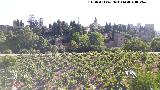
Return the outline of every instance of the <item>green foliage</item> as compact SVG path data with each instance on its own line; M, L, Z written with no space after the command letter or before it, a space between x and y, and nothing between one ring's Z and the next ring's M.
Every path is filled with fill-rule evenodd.
M148 50L148 46L147 43L137 38L131 38L133 39L129 39L124 43L123 48L124 50L128 50L129 52L129 50L134 51L147 51Z
M0 57L0 68L4 68L3 69L7 68L11 66L14 66L16 62L17 57L16 59L16 57L8 56L3 56L5 57Z
M42 89L53 89L57 90L59 89L76 90L77 88L81 89L85 89L94 90L94 89L101 90L136 90L134 89L141 90L150 90L149 88L151 87L156 90L160 89L159 88L159 74L157 73L153 73L152 69L148 69L149 65L151 68L154 62L155 62L154 57L155 59L155 55L142 52L133 52L129 51L129 52L119 49L111 49L111 50L99 52L95 51L84 53L54 53L51 55L40 55L42 54L36 55L38 54L29 55L17 56L15 64L11 65L6 63L7 67L10 66L12 67L5 70L10 71L12 77L15 77L14 80L18 81L24 84L23 89L33 89L36 87L37 89L41 88ZM135 76L134 74L133 76L131 72L127 74L126 71L128 71L131 70L135 72ZM145 66L146 68L143 67ZM148 73L143 73L146 72ZM2 77L5 78L7 77ZM156 87L157 89L154 88Z
M99 46L103 46L104 45L104 41L105 39L103 35L101 33L97 32L90 32L89 34L90 44L92 45Z
M160 50L160 38L158 37L156 38L154 38L151 42L151 46L150 46L152 50L152 51L157 52L159 52Z
M151 72L147 72L143 73L138 73L137 77L132 79L131 82L130 86L131 90L159 90L160 88L160 86L158 85L160 79L158 77L160 76L156 76ZM158 82L156 81L157 79L158 81ZM158 73L157 75L159 75Z
M9 48L15 53L20 51L22 49L28 49L28 50L32 48L34 47L32 46L36 43L35 42L38 38L38 36L31 31L28 27L26 27L22 30L18 30L14 32L13 33L12 37L7 37L6 43Z
M22 49L17 53L22 54L29 54L29 50L26 49Z
M4 36L3 34L4 40L2 37L3 41L4 42L0 42L1 46L0 48L2 53L7 53L8 49L9 50L13 51L13 53L19 53L17 52L21 53L24 52L22 53L27 53L26 49L27 50L30 51L32 49L38 50L42 53L44 53L48 51L53 51L52 45L48 42L48 40L41 36L39 36L35 33L33 33L32 29L28 28L30 27L26 27L23 29L16 29L13 31L11 31L7 33Z
M79 32L74 32L76 33L73 33L71 41L72 40L73 40L78 43L79 43L80 37L80 36Z
M79 36L80 40L79 43L79 47L84 49L89 47L90 46L90 42L89 38L87 34L82 35L80 38Z
M1 52L6 49L7 49L7 46L5 45L6 37L4 33L2 32L0 32L0 52Z
M73 51L80 52L95 51L101 51L105 49L104 42L105 38L104 37L101 33L97 32L90 32L89 34L79 35L79 32L75 32L73 35L71 43L71 47Z
M40 50L41 53L44 53L48 51L52 51L52 47L50 43L49 44L48 40L44 39L42 36L38 36L40 37L35 41L35 44L34 49L39 50Z
M71 49L72 51L76 51L78 47L77 43L73 40L71 40Z
M5 49L7 50L3 50L2 53L5 54L12 54L12 50L10 49Z

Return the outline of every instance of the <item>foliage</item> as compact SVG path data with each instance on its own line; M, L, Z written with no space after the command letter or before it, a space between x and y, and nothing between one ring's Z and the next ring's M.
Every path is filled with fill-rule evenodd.
M72 40L73 40L78 43L79 43L80 37L80 33L78 32L74 32L76 33L73 33L71 41Z
M75 32L73 35L71 43L71 47L73 51L80 52L95 51L102 51L102 48L104 51L105 45L104 47L104 42L105 38L104 37L101 33L97 32L91 32L88 34L80 35L79 32Z
M158 37L156 38L154 38L151 42L151 46L150 46L152 50L152 51L159 52L160 50L160 38Z
M78 47L77 43L73 40L71 40L71 49L72 51L76 51Z
M101 33L97 32L90 32L88 36L89 36L90 44L92 45L99 46L103 46L104 45L104 41L105 39L103 35Z
M5 49L7 50L3 50L2 53L5 54L12 54L12 50L10 49Z
M6 37L4 33L5 32L0 32L0 52L1 52L6 49L7 49L7 46L5 44Z
M26 49L22 49L17 53L22 54L29 54L29 50Z
M137 77L131 80L131 82L130 86L131 90L158 90L160 88L159 84L158 86L159 80L160 80L158 76L155 75L151 72L146 72L142 73L138 73ZM158 81L158 82L156 81L157 79ZM158 73L157 75L159 75Z
M15 53L19 51L21 50L19 49L28 49L28 50L32 48L35 43L35 40L37 40L38 36L31 31L28 27L25 27L24 30L18 30L12 33L14 34L10 37L10 36L7 37L6 42L7 46Z
M3 68L4 69L11 66L14 66L16 62L16 57L8 56L3 56L5 57L0 57L0 68Z
M147 43L137 38L131 38L133 39L129 39L124 43L123 48L124 50L128 50L129 52L129 50L134 51L147 51L148 49Z
M155 61L155 55L142 52L129 52L119 49L115 49L106 51L99 52L99 53L95 51L84 53L54 53L51 55L44 55L38 54L17 56L15 64L10 67L11 68L6 68L6 71L10 72L11 76L15 78L12 79L18 81L16 82L20 82L23 84L20 89L46 89L54 89L56 90L61 88L62 89L76 90L77 89L89 89L93 88L99 90L113 90L121 90L119 89L127 90L127 89L131 90L136 88L138 90L148 90L148 86L155 87L159 90L158 84L159 78L158 73L145 73L143 74L143 72L152 72L152 66ZM153 85L153 81L155 81L154 83ZM132 70L133 72L130 71ZM135 72L134 74L132 73ZM155 75L157 76L152 76Z
M54 45L55 38L61 38L62 43L64 47L58 50L63 51L73 51L81 52L94 51L101 51L105 48L104 43L113 40L111 41L118 42L114 40L115 34L116 33L123 33L127 39L131 39L131 37L135 37L140 34L147 29L141 26L136 26L139 28L132 28L132 25L128 24L127 26L122 24L115 24L107 23L106 21L106 25L104 27L99 24L98 23L96 17L93 23L86 27L85 27L79 23L81 22L71 21L70 21L69 25L67 22L60 20L59 19L51 24L49 24L49 29L48 27L43 25L43 18L36 19L35 15L30 15L28 22L29 25L24 26L24 22L23 24L22 20L18 20L18 19L13 21L13 27L7 26L6 30L0 32L0 52L2 52L5 50L9 49L13 51L13 53L17 53L23 51L23 49L29 50L33 49L38 50L42 53L50 52L54 52L53 43ZM155 35L155 30L147 32L147 36L149 39L145 41L150 41ZM141 45L136 46L134 50L137 51L136 49L141 50L139 49L144 49L141 51L145 51L145 49L141 48L138 49L138 47L143 47L142 43ZM75 48L71 47L71 42L72 44L74 40L75 41L77 45L73 44L78 47L74 49ZM86 34L86 29L90 32ZM104 35L106 36L107 34L107 39L105 39ZM131 46L126 46L131 48L132 44Z
M12 51L14 52L12 53L24 52L25 49L29 51L29 50L33 49L38 50L40 50L41 53L44 53L48 51L52 51L53 50L52 45L48 42L49 41L42 36L38 36L35 32L34 34L33 31L28 27L23 28L25 29L16 29L13 31L11 31L5 34L5 39L4 39L2 43L1 41L2 47L1 45L2 49L1 51L3 52L9 49ZM25 53L27 53L26 51Z
M89 38L87 34L85 34L80 37L78 38L80 38L78 51L80 52L84 52L89 51L90 46L90 42Z

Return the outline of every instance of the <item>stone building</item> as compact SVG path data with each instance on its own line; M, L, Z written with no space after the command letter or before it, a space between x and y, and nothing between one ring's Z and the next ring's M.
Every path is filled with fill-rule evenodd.
M152 39L155 35L154 24L146 24L143 26L142 27L140 23L138 23L135 27L133 24L129 24L131 30L129 34L133 37L138 37L146 41L151 41Z
M104 28L97 22L97 18L95 16L95 19L93 23L91 24L90 24L89 28L90 26L90 31L94 31L101 32L101 30Z
M14 29L12 28L14 27L7 25L0 25L0 31L6 31L6 32Z
M110 47L122 47L122 45L123 45L125 41L125 37L123 33L115 33L114 36L114 40L112 42L112 40L105 44L108 44L105 46Z
M154 24L145 24L145 26L139 30L139 34L138 32L139 38L140 38L146 41L151 41L152 39L153 37L154 39L155 33L154 28Z
M125 38L123 34L121 33L115 33L114 38L115 45L116 47L120 47L124 44Z

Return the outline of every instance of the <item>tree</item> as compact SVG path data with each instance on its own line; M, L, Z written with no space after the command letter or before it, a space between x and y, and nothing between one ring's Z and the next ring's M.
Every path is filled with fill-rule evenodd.
M82 28L81 24L74 22L76 21L71 21L70 24L69 28L71 33L72 34L76 32L82 33L81 32L83 31Z
M76 33L73 33L71 41L72 40L73 40L77 43L79 43L80 39L80 33L78 32L74 32Z
M11 35L7 36L6 43L9 48L14 52L16 53L20 51L22 49L27 49L28 50L32 48L35 44L35 42L38 38L38 36L32 32L32 30L28 27L26 27L22 30L18 30L15 32L11 32Z
M6 49L7 49L7 46L5 45L6 37L4 33L2 32L0 32L0 52L1 52Z
M73 51L80 52L86 52L92 50L101 50L104 45L104 41L105 39L103 35L101 33L97 32L91 32L88 34L80 35L79 32L75 32L72 37L71 42L71 47Z
M59 20L56 21L58 22L54 22L52 26L49 27L52 27L53 36L57 37L63 35L63 33L62 22Z
M50 43L49 44L48 40L45 39L41 36L39 36L39 37L36 41L34 48L34 49L39 50L40 50L41 53L45 53L45 52L49 51L53 51L51 50L52 48L52 47Z
M160 50L160 37L156 37L158 38L154 38L151 42L151 45L150 46L151 50L155 52L159 52Z
M17 19L16 23L17 21L16 25L19 26L20 26L20 23L18 19Z
M126 33L127 31L126 25L122 25L122 31Z
M78 51L80 52L84 52L89 51L90 47L90 42L89 38L87 34L83 34L85 35L81 35L80 40L78 45L79 45Z
M61 26L63 31L63 35L65 35L69 34L69 28L68 23L67 23L64 21L62 21Z
M80 46L81 47L89 47L90 45L90 43L89 38L87 34L82 35L80 38L80 42L79 40L80 44L79 42Z
M24 22L23 24L22 20L20 20L20 26L24 26Z
M128 50L135 51L147 51L148 50L148 46L147 43L138 38L131 38L133 39L129 39L124 43L123 48L125 50L130 51Z
M131 27L128 23L127 27L127 31L128 33L131 29Z
M40 18L39 21L39 25L40 27L43 26L43 18Z
M90 32L89 35L90 44L92 45L99 46L103 46L104 45L104 41L105 39L103 35L101 33L97 32Z
M29 27L32 28L34 28L36 26L35 23L35 19L34 15L30 15L30 17L27 22L29 23Z
M105 27L104 31L105 33L109 33L111 30L111 23L108 24L107 21Z
M76 42L77 41L71 40L71 48L70 46L72 52L73 51L77 51L78 45Z

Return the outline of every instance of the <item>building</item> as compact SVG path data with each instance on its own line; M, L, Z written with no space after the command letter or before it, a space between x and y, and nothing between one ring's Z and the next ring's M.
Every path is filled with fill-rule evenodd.
M128 33L133 37L138 37L146 41L151 41L152 39L155 35L154 36L155 33L154 28L154 24L146 24L143 26L142 27L140 23L136 23L138 24L135 26L133 24L129 24L130 27L129 27L131 31Z
M8 31L13 30L13 27L8 25L0 25L0 31Z
M145 24L144 28L147 30L149 30L153 31L154 29L154 24Z
M122 45L123 45L125 41L125 37L123 33L115 33L114 36L114 40L112 42L112 40L105 44L108 44L105 46L110 47L122 47Z
M120 47L124 44L125 38L123 34L121 33L115 33L114 35L114 39L115 45L116 47Z
M90 32L90 27L88 26L86 27L84 27L85 34L86 33Z
M152 37L153 39L155 35L154 24L144 24L146 25L142 28L141 27L139 31L138 35L139 33L139 38L140 38L146 41L151 41L152 39Z
M96 31L101 32L102 28L103 27L99 25L101 24L98 24L96 16L95 19L93 23L91 24L90 24L89 28L90 26L90 31Z

